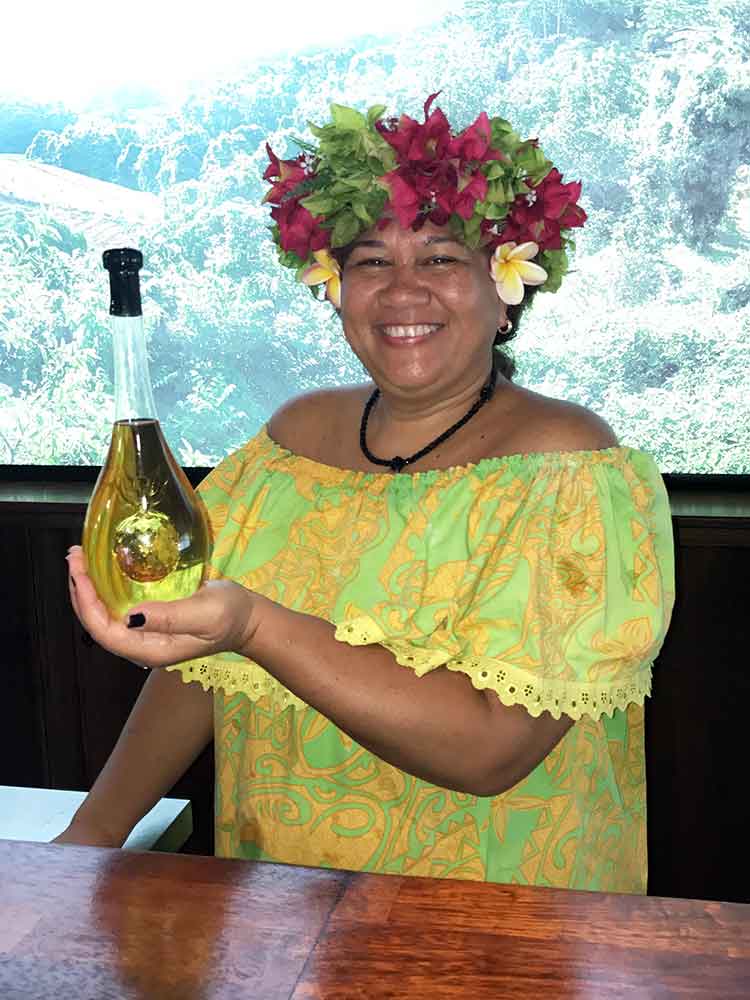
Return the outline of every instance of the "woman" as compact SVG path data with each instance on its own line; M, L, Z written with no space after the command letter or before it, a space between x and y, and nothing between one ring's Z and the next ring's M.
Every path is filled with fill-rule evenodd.
M526 285L555 291L566 269L569 230L584 223L577 184L565 185L533 141L522 142L505 121L484 116L456 135L429 98L423 123L333 106L333 122L313 132L320 141L293 161L272 160L267 175L280 260L339 308L345 337L375 383L308 394L285 405L253 440L218 466L201 487L214 533L212 581L190 599L133 608L127 623L111 620L93 589L80 548L69 554L72 603L83 625L100 644L153 670L114 753L63 840L120 844L143 813L166 791L215 732L217 762L215 847L220 855L387 872L634 892L646 891L643 699L650 687L650 667L666 632L673 598L671 532L666 493L651 458L619 445L607 423L579 406L540 396L512 383L512 364L494 349L518 319Z

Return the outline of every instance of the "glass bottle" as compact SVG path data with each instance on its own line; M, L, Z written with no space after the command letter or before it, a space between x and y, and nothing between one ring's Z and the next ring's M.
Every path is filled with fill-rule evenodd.
M138 249L108 249L103 256L103 266L109 273L111 295L110 316L114 355L115 418L110 447L87 509L83 533L83 547L89 572L98 593L114 618L123 618L132 605L147 600L169 600L190 596L201 584L209 556L209 533L204 509L168 447L156 415L148 369L138 273L144 260Z

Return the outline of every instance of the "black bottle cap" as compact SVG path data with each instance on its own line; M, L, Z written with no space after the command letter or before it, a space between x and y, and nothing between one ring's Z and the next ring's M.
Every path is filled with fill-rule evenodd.
M143 258L140 251L130 248L107 249L103 255L103 266L109 272L111 299L109 311L111 315L127 317L140 316L142 312L138 272L143 264Z

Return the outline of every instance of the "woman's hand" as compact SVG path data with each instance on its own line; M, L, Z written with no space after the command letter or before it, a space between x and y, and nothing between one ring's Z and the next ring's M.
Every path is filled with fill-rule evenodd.
M141 603L132 608L125 621L114 620L97 594L91 579L87 574L84 555L81 546L72 546L68 555L70 597L74 610L83 627L97 643L118 655L145 667L163 667L183 661L224 651L242 652L249 644L258 625L259 611L264 599L238 584L228 581L215 581L205 584L191 597L174 601Z

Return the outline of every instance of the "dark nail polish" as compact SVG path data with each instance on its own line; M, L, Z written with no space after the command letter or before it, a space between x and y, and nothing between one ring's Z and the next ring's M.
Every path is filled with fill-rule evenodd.
M141 613L136 613L129 616L127 627L132 628L142 627L145 623L145 615Z

